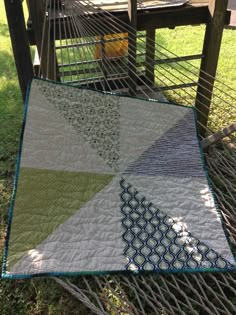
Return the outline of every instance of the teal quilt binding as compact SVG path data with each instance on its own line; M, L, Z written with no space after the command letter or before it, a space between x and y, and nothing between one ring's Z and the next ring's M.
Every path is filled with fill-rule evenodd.
M19 178L24 136L27 119L30 91L31 93L31 81L28 86L23 118L20 142L16 165L16 171L8 216L6 239L3 257L2 278L9 279L18 279L42 276L64 276L87 275L98 275L120 273L130 273L139 274L156 272L161 273L196 272L226 272L236 270L235 264L228 261L215 251L207 246L177 224L179 223L173 220L159 209L157 205L147 200L144 195L135 188L130 182L135 172L142 173L141 169L138 169L141 162L137 161L127 174L125 169L111 171L111 174L115 174L119 179L121 191L120 196L121 199L120 218L121 233L123 241L123 249L124 263L121 268L108 268L92 270L70 271L60 271L20 272L14 271L13 273L8 271L9 241L10 243L11 230ZM228 244L230 244L221 214L216 201L209 176L207 170L206 164L197 132L196 110L193 106L191 109L194 114L194 127L203 168L208 184L212 198L226 236ZM106 92L96 91L92 89L83 89L52 81L47 81L35 78L33 82L43 82L43 84L52 84L59 87L61 86L66 88L83 91L90 91L99 95L105 95L129 100L146 101L140 98ZM189 107L183 105L160 102L166 106L170 106L189 109ZM144 159L152 157L152 151L156 148L152 148L144 152ZM155 167L154 172L161 173L159 165L153 164ZM192 247L197 249L189 254L188 251L190 242ZM65 119L70 120L70 115L64 111L63 114ZM185 243L181 242L180 232L185 235ZM149 100L150 103L161 103L154 100ZM131 199L135 204L131 206ZM160 229L164 229L160 235ZM164 248L163 252L160 251Z

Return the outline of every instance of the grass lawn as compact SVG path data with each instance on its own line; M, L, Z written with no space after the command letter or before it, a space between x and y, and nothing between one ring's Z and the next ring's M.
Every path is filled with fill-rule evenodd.
M22 114L23 106L12 53L3 2L0 2L0 237L0 251L2 251L5 226L14 173L15 161L19 140L19 133L22 121ZM0 315L51 314L89 314L74 299L55 284L53 280L43 279L38 280L14 281L0 281ZM194 54L201 53L204 30L204 26L190 27L181 27L174 30L162 30L157 32L157 39L163 46L179 55ZM236 90L236 40L235 42L236 31L232 30L225 30L218 70L218 78ZM217 118L213 121L217 123Z

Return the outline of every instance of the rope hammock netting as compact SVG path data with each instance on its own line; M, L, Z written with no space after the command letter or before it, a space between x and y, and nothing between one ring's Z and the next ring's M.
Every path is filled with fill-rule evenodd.
M202 88L210 92L214 83L214 90L209 117L207 117L204 100L209 101L208 96L204 93L197 108L199 117L204 117L209 122L206 126L199 122L199 126L205 130L203 138L211 135L218 130L231 124L235 118L236 106L235 92L219 80L214 78L206 73L199 73L199 68L197 63L184 60L174 54L154 40L148 37L148 32L139 32L129 24L122 21L108 10L103 10L99 4L88 0L79 1L75 0L45 0L45 6L41 46L38 50L40 63L37 76L77 86L90 87L101 90L124 93L150 99L168 99L173 102L185 105L194 106L196 97L197 88L201 83L199 77L208 82ZM204 274L197 273L193 274L169 275L125 276L120 275L108 276L84 276L68 280L53 278L62 286L80 301L94 314L236 314L235 298L236 294L236 281L235 274L225 273L212 273ZM210 146L205 153L208 169L213 185L218 204L222 212L227 232L236 252L236 176L235 172L236 150L235 135L232 133L222 140ZM138 1L138 10L144 6L143 1Z

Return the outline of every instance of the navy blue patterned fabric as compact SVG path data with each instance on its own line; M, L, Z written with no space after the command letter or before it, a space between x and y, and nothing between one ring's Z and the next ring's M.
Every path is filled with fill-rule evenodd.
M127 270L139 271L146 270L172 270L201 269L214 269L229 268L234 267L226 259L222 258L219 254L197 239L184 229L183 225L165 214L158 209L123 179L120 181L121 191L120 195L122 203L121 210L123 214L122 224L124 229L123 240L126 244L124 254L128 260L126 267Z
M129 165L124 174L142 175L149 176L154 176L159 175L181 177L205 177L198 145L198 140L196 136L196 132L193 112L190 111L170 129L159 138L148 148L144 151L140 157Z

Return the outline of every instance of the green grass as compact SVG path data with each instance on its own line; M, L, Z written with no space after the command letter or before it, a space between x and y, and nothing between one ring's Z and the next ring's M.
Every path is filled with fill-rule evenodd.
M231 87L229 88L217 81L216 80L213 101L211 108L209 120L209 127L215 131L231 122L236 121L236 116L235 105L235 101L231 98L236 96L236 73L235 69L236 55L236 44L235 39L236 31L228 29L224 31L221 49L216 76L218 80ZM205 29L205 25L194 27L190 26L186 27L180 27L173 30L166 29L157 31L156 39L164 48L169 50L179 56L195 54L201 54ZM186 82L190 81L184 76L187 75L194 80L197 80L197 76L190 75L188 71L197 71L193 67L184 62L180 64L188 69L184 70L180 65L174 65L174 69L167 65L163 67ZM180 103L182 102L182 98L186 96L186 92L194 95L195 88L189 88L178 92L180 97L174 92L167 93L167 97ZM192 61L190 62L195 66L200 66L200 60ZM167 54L164 49L160 49L161 53ZM182 75L176 71L182 71ZM229 94L227 97L226 93Z
M7 212L12 187L16 156L19 140L19 134L22 121L22 114L23 106L12 53L3 3L1 0L0 5L0 237L0 250L2 250L5 224L6 224ZM50 279L39 279L35 280L15 281L0 281L0 315L55 314L89 314L82 306L77 304L75 300ZM201 53L204 30L203 26L192 27L191 26L177 28L173 30L166 29L157 31L157 41L166 48L178 55L196 54ZM236 59L236 40L235 42L236 31L232 30L225 30L223 40L217 75L222 81L236 90L236 73L235 69ZM212 113L212 121L215 126L220 126L225 119L216 106ZM227 104L227 111L232 109ZM231 91L228 89L224 88L227 93ZM231 98L227 99L231 102Z
M1 1L0 8L0 127L0 202L0 235L2 235L7 213L8 204L11 191L13 175L14 173L15 157L16 155L19 137L19 131L21 124L22 108L22 102L17 80L16 72L9 39L8 30L4 14L4 9Z

